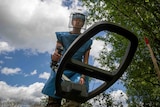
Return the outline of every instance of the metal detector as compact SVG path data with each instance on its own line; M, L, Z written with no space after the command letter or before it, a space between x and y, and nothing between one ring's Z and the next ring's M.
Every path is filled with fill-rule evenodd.
M60 96L63 98L64 98L76 101L83 103L101 93L107 89L112 85L120 78L127 68L131 62L136 51L138 44L138 40L136 36L133 33L126 29L118 25L111 23L103 21L101 22L96 23L87 30L82 34L76 38L76 39L70 46L63 56L61 61L57 70L56 83L56 95ZM77 50L88 40L101 31L102 31L105 30L116 33L126 38L129 42L123 58L118 68L114 71L112 72L111 70L110 72L93 66L85 64L76 60L72 59L72 57ZM85 86L67 81L61 81L62 76L63 72L66 69L68 69L78 73L80 73L94 78L105 81L103 84L96 89L90 92L87 92L85 88Z

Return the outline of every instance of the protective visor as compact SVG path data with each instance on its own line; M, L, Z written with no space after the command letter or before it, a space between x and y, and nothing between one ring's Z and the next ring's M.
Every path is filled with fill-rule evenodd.
M85 22L85 15L78 13L76 13L72 15L72 21L74 19L78 19L76 18L81 19Z

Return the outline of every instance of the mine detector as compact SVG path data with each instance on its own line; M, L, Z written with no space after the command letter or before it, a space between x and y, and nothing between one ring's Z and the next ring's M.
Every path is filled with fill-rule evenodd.
M120 78L130 64L136 51L138 44L138 40L136 36L130 31L120 26L113 23L110 23L105 21L101 21L96 23L75 39L68 49L64 54L57 68L56 83L56 95L57 95L63 98L79 102L83 103L101 93L108 89L111 86ZM127 48L126 48L124 56L118 68L114 71L108 71L95 67L91 65L88 65L76 60L72 59L72 57L77 50L88 40L98 33L105 30L116 33L122 36L128 40L129 42ZM74 83L67 78L63 73L63 71L66 69L71 70L75 72L83 74L97 79L105 81L105 82L96 89L90 92L87 92L86 89L85 85L77 84L79 83ZM60 51L62 50L61 48ZM64 78L63 80L61 79Z

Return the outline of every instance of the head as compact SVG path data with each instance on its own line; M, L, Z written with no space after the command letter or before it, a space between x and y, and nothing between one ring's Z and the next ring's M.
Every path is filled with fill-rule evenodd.
M84 15L80 13L76 13L72 15L72 24L73 28L77 28L81 29L83 26L85 22L85 15Z
M69 26L70 28L74 28L81 29L81 28L85 29L86 25L85 27L86 17L86 13L85 15L83 11L82 13L82 9L77 10L79 11L75 11L71 13L70 17L70 21Z

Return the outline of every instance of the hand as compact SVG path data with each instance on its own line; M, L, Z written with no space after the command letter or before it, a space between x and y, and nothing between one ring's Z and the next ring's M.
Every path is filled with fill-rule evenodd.
M61 57L60 53L59 55L58 52L54 52L54 54L52 56L52 61L57 61L58 62Z
M85 83L85 79L81 77L80 78L79 84L80 82L80 84L84 84Z

